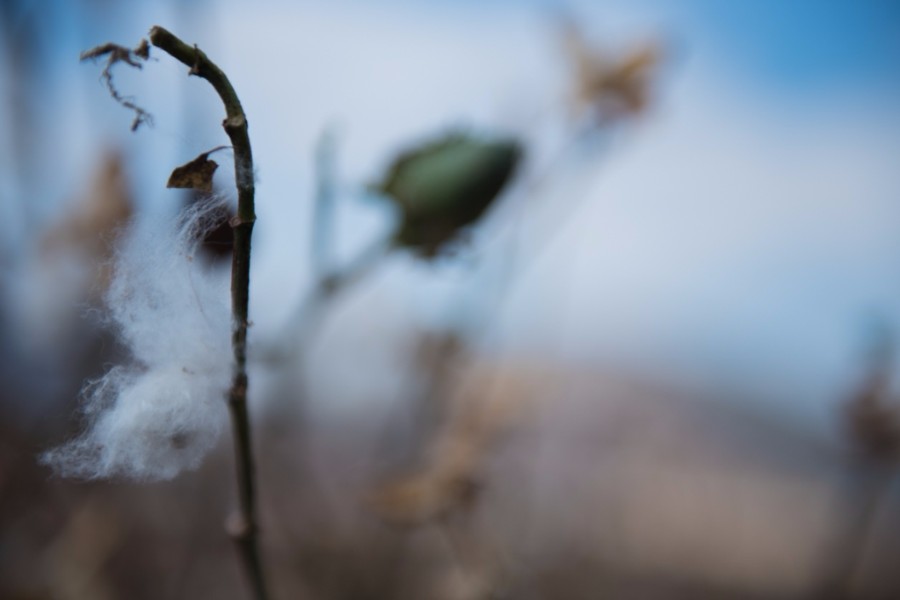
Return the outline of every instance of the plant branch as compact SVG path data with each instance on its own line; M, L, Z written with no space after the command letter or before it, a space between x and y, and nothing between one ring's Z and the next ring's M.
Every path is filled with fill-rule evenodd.
M317 144L315 160L316 184L314 199L311 257L311 264L314 275L319 278L325 277L329 269L332 257L331 246L333 235L335 190L334 179L335 146L336 144L334 127L323 132Z
M332 305L332 301L343 292L365 278L384 262L389 253L391 236L386 239L379 239L368 246L364 247L350 263L340 269L323 273L316 278L310 291L296 307L285 328L291 337L282 343L276 345L272 358L277 361L283 361L294 356L314 338L317 326L321 324L323 313Z
M372 245L364 247L352 261L340 268L332 266L333 250L332 246L335 236L334 218L335 206L335 172L336 132L333 126L323 132L317 144L315 165L316 181L312 227L311 265L313 274L313 289L295 311L294 325L287 330L300 333L298 339L307 344L313 326L323 309L341 292L363 278L384 260L390 248L390 241L395 237L395 231L383 239L379 238Z
M228 520L227 529L238 546L257 598L263 600L268 597L259 549L256 510L255 475L247 401L248 378L246 364L249 292L249 277L252 231L255 220L253 163L246 116L236 93L224 72L218 67L197 46L190 46L162 27L156 26L149 31L150 42L190 68L189 74L206 79L220 96L226 111L223 127L234 148L235 178L238 195L237 215L232 221L234 243L231 286L234 327L232 341L235 362L232 384L229 394L229 403L235 443L237 478L239 494L239 512Z

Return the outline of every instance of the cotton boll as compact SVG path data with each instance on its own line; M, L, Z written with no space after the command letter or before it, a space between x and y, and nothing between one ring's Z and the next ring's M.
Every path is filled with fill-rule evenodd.
M83 412L90 424L81 437L45 455L44 460L63 475L90 478L121 476L143 480L171 479L183 470L196 468L219 438L225 422L225 395L230 384L231 353L230 340L232 319L229 313L227 279L224 272L209 272L193 259L198 232L208 225L208 217L214 207L207 206L193 210L183 219L156 219L139 224L126 239L116 261L115 275L106 299L111 319L133 356L133 365L115 367L85 387Z
M107 296L107 303L124 339L139 362L150 364L166 362L173 352L186 354L197 360L210 353L218 354L223 349L228 352L231 332L227 280L221 272L209 274L193 260L201 230L214 225L206 220L215 208L208 205L192 209L182 223L168 219L156 219L137 229L123 250L116 267L115 277Z
M100 416L92 430L94 441L100 443L103 451L96 466L97 476L125 475L140 479L170 479L182 470L197 468L205 455L216 443L224 425L223 401L227 386L216 385L209 374L192 372L174 365L150 371L135 378L131 385L120 390L117 402Z
M47 459L61 474L92 479L121 476L142 480L171 479L181 471L198 467L206 453L215 445L224 426L223 398L227 388L206 373L193 372L171 365L137 374L114 369L90 388L94 391L86 396L87 407L107 406L93 413L95 417L90 429L80 438L46 455Z

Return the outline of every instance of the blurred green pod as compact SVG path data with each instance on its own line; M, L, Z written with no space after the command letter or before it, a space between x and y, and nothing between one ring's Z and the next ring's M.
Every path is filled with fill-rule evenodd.
M411 249L427 257L433 257L462 230L479 219L501 192L512 177L523 153L520 143L510 139L489 139L466 134L454 133L414 148L399 155L389 168L383 182L374 186L374 191L384 195L397 205L401 212L401 223L394 238L394 245Z

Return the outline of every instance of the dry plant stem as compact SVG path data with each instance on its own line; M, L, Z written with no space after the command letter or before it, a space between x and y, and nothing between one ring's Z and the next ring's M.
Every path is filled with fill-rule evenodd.
M825 576L810 597L816 600L842 600L854 597L854 584L864 567L867 547L871 542L876 532L879 508L890 491L891 477L891 469L883 464L864 462L854 465L855 472L853 478L847 481L849 491L846 521L833 548L827 557L828 561L823 572Z
M249 276L252 228L255 220L253 164L247 121L238 97L225 74L198 47L188 45L162 27L156 26L149 31L150 42L190 68L190 74L206 79L217 91L227 111L222 125L231 141L234 151L236 185L238 194L237 214L232 223L234 242L231 291L234 326L232 341L235 362L232 385L229 394L229 404L234 435L239 496L239 514L229 522L228 529L238 546L257 598L263 600L268 597L258 543L258 527L256 515L255 483L250 426L247 405L246 343L248 322Z
M311 259L313 271L317 278L322 279L327 276L332 257L331 249L331 240L333 233L335 194L334 175L335 135L333 127L323 132L317 144L315 161L316 183L313 216L313 228L311 234Z
M386 258L391 248L388 240L379 239L363 249L353 261L339 270L321 274L314 283L311 291L297 307L286 330L294 333L293 341L287 348L287 356L294 356L314 338L317 326L321 324L323 315L331 305L335 298L374 271Z

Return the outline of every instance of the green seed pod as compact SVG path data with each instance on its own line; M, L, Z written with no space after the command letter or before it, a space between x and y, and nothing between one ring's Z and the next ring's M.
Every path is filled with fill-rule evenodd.
M521 146L514 140L489 140L463 134L453 134L403 153L394 161L383 182L373 188L397 204L402 214L402 222L394 240L397 246L411 248L428 257L432 257L461 230L479 219L509 181L522 154Z

